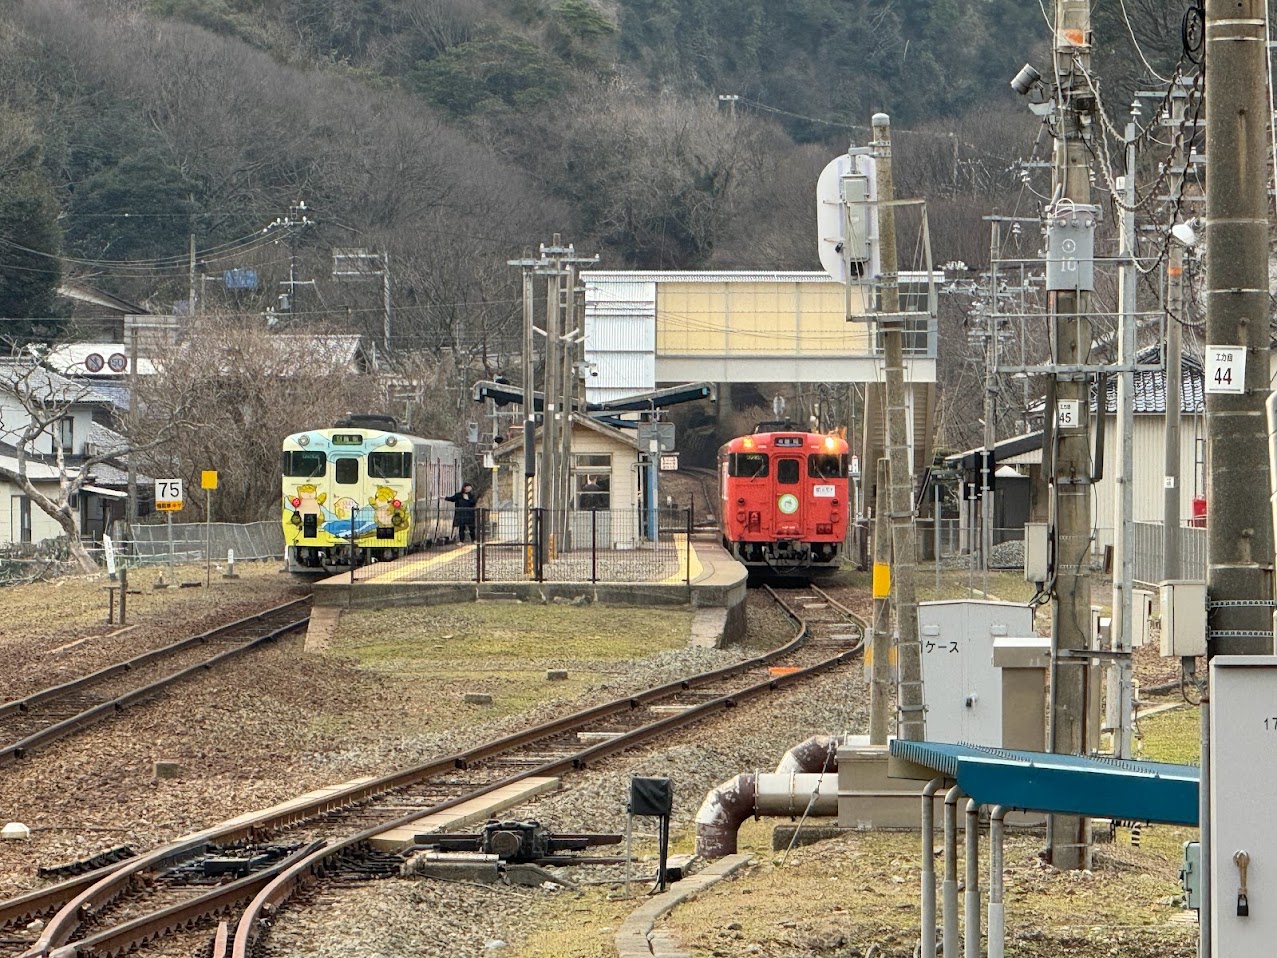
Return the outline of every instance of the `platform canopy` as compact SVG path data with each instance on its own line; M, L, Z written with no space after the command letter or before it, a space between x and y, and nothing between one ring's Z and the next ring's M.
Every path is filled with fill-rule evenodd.
M1200 768L1193 766L1006 750L973 745L893 740L889 746L894 765L888 773L899 778L942 777L955 781L961 790L978 803L1049 814L1067 814L1135 821L1197 826Z

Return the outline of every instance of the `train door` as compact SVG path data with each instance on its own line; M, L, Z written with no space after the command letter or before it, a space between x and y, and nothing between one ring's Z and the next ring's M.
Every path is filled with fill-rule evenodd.
M803 496L801 462L798 458L778 457L775 462L776 524L775 534L777 538L796 538L801 535L803 528L804 494Z

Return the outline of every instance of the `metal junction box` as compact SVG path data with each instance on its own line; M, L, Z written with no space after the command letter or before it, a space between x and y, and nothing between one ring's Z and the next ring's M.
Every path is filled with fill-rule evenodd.
M1183 862L1180 874L1181 885L1185 894L1185 908L1196 910L1201 908L1202 897L1201 842L1193 841L1183 843Z
M926 706L926 734L928 741L954 743L962 742L999 747L1003 745L1002 674L994 664L995 642L1003 638L1033 636L1033 611L1029 606L998 602L966 600L919 603L919 618L924 702Z
M1088 291L1094 289L1094 238L1100 210L1098 206L1065 204L1057 204L1048 214L1047 225L1046 286L1049 291Z
M1034 583L1046 583L1049 578L1049 527L1047 523L1032 522L1024 525L1025 536L1024 543L1025 547L1024 580Z
M1206 654L1206 583L1199 580L1167 580L1159 584L1161 620L1161 637L1160 654L1164 657L1198 657Z
M1277 656L1219 656L1210 660L1210 832L1209 853L1212 954L1224 958L1243 958L1272 955L1277 937L1277 831L1274 826L1274 798L1277 794Z

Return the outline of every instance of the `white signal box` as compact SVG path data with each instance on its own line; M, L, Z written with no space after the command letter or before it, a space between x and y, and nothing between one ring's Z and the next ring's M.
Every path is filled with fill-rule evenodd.
M1168 580L1159 583L1161 622L1160 654L1164 657L1197 657L1206 655L1206 630L1207 626L1206 605L1206 583L1200 580Z
M1240 656L1220 655L1210 660L1210 748L1209 759L1210 819L1209 859L1212 954L1225 958L1271 955L1277 935L1277 830L1273 829L1272 796L1277 793L1277 667L1277 655Z
M1003 677L995 662L995 645L1000 640L1034 637L1032 608L1012 603L962 600L918 603L924 701L926 708L926 734L929 741L1003 747Z
M179 478L172 478L168 479L157 479L155 483L155 503L157 511L180 511L184 504L184 497L183 480Z

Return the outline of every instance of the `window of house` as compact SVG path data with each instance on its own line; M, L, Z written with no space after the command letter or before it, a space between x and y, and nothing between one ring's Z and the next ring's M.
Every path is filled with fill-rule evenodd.
M70 416L60 417L58 424L58 440L61 450L68 455L74 453L74 418Z
M581 510L607 510L611 508L610 487L612 453L576 453L573 462L575 507Z
M25 496L11 496L11 520L12 528L17 534L17 541L21 543L32 543L32 524L31 501Z
M778 484L798 484L800 472L799 467L799 461L795 459L781 459L777 461L776 480Z

